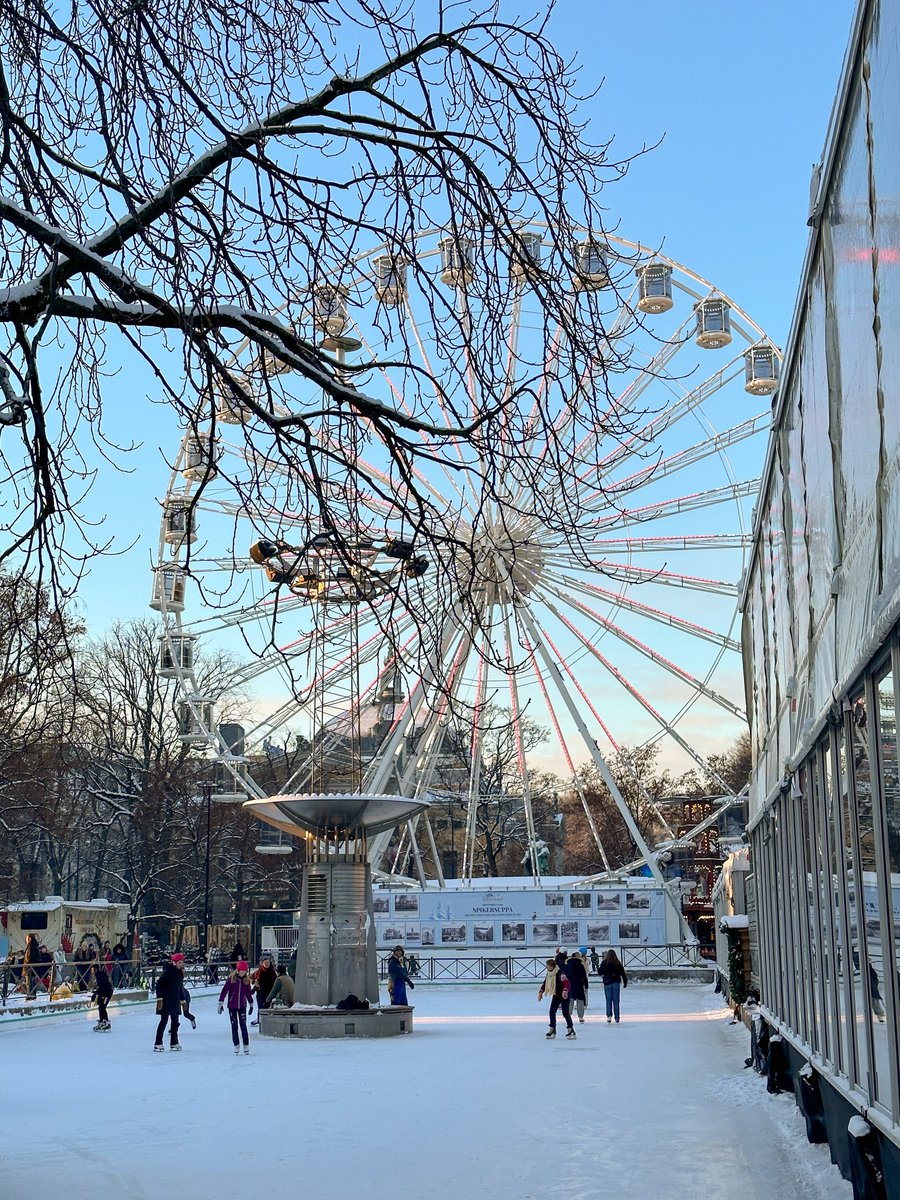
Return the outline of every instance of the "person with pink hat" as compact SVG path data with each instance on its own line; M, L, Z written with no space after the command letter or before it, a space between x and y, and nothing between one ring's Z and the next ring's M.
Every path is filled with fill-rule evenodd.
M247 1020L247 1012L253 1012L253 993L249 979L249 966L246 960L237 960L235 970L230 973L221 991L218 1006L218 1013L222 1014L226 999L231 1025L232 1040L235 1054L240 1054L240 1043L242 1039L244 1054L250 1054Z
M154 1052L164 1052L163 1039L167 1023L170 1023L170 1051L182 1051L178 1038L179 1021L182 1011L181 1005L183 983L184 955L179 952L171 954L171 959L164 967L156 982L155 993L157 998L156 1009L159 1019L154 1047Z

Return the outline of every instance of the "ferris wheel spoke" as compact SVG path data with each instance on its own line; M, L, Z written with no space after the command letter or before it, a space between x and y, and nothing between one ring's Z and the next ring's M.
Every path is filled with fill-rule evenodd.
M437 384L437 378L432 369L420 334L411 309L407 300L406 305L408 320L425 367L427 377L431 383L442 417L448 427L455 423L447 411L443 395ZM461 501L463 500L463 491L459 487L453 474L449 469L443 456L443 447L434 441L427 431L422 433L422 443L431 453L432 459L438 466L441 472ZM415 415L404 395L394 382L388 370L379 370L380 374L391 391L402 410L411 418ZM459 439L453 438L452 443L460 464L464 467L465 461ZM373 360L377 360L377 355L371 347L362 332L356 327L364 346L370 353ZM422 483L428 482L429 487L433 488L433 484L416 473ZM382 475L383 482L389 482L387 475Z
M530 661L555 732L557 740L565 759L573 786L577 792L595 844L606 869L610 869L609 861L592 812L588 803L566 739L551 699L545 679L530 639L526 639L526 648L529 654Z
M750 438L754 437L771 427L771 413L763 413L668 457L662 458L657 462L612 483L605 493L597 492L583 497L587 505L601 496L615 504L617 494L636 491L648 484L655 484L661 480L693 466L711 456L720 455Z
M482 734L481 717L485 709L484 699L489 679L488 657L485 652L478 652L477 673L473 709L473 717L469 749L470 757L469 784L463 863L463 878L471 879L474 869L474 859L477 835L481 780L481 752Z
M665 731L703 771L728 791L732 791L704 758L694 750L673 724L660 713L630 680L603 655L559 610L554 604L547 605L554 614L578 640L584 648L594 657L653 720L659 729Z
M585 604L574 599L568 591L568 580L559 580L563 588L548 585L548 589L554 596L591 620L597 627L613 634L618 640L634 649L668 673L684 682L696 693L702 694L718 706L741 721L746 721L746 714L739 706L710 687L706 683L672 661L611 620ZM549 606L563 620L555 605ZM575 628L565 621L571 632L575 632Z
M664 553L721 551L738 550L747 551L752 544L752 535L748 533L729 533L686 536L660 536L613 538L586 536L583 543L587 548L594 548L604 554Z
M663 568L640 567L607 559L600 559L591 561L590 568L608 579L638 584L651 584L737 598L739 590L737 584L729 581L689 575L668 571ZM581 570L581 564L574 563L570 556L548 554L544 557L547 567L562 571Z
M515 652L511 635L509 606L504 605L503 623L505 632L507 663L507 675L509 690L513 733L528 835L528 852L534 884L540 881L540 873L537 852L537 840L523 740L519 692L516 672L512 668L515 657Z
M634 508L624 509L609 516L595 519L593 529L598 532L608 527L637 525L652 520L661 520L684 513L711 507L757 495L759 490L759 479L752 479L722 486L704 491Z
M740 653L740 643L726 634L722 634L672 613L634 600L629 596L614 592L583 580L567 577L565 584L566 591L576 591L588 596L601 598L613 604L650 620L688 634L695 638L709 642L717 647Z
M534 642L559 693L581 733L582 738L638 848L657 882L668 892L668 887L650 850L595 740L591 738L581 715L562 679L558 664L550 655L543 631L538 627L529 608L523 607L520 611L521 621Z
M620 753L622 749L587 696L580 682L576 677L572 668L553 641L546 629L538 626L532 614L530 627L537 629L539 637L544 648L542 652L554 677L558 691L563 695L567 706L572 707L572 700L566 693L567 689L559 668L562 668L581 696L587 709L591 712L615 752ZM625 762L632 774L634 783L648 805L655 814L662 828L671 836L672 832L667 820L656 801L650 794L630 759L626 757ZM583 732L587 748L596 761L595 750L599 755L599 748L593 739L587 740L586 726ZM546 647L548 647L554 656L552 660L547 660ZM579 782L579 791L583 797Z

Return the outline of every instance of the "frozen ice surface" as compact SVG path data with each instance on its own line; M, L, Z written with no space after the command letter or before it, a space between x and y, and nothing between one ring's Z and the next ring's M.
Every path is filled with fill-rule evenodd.
M96 1013L0 1021L0 1094L6 1118L0 1181L2 1197L30 1195L41 1177L68 1200L157 1200L160 1194L210 1200L236 1194L309 1196L319 1200L379 1200L399 1194L449 1200L478 1195L496 1200L591 1200L612 1195L671 1200L849 1200L852 1192L822 1146L809 1146L791 1095L767 1095L764 1080L743 1066L750 1038L707 986L634 983L622 995L622 1024L607 1026L598 987L576 1040L546 1040L547 1005L536 1001L536 986L417 986L414 1034L408 1037L354 1041L284 1041L252 1037L252 1055L233 1056L227 1015L216 1015L214 994L194 993L197 1031L182 1027L183 1054L152 1054L156 1017L152 1003L111 1010L112 1031L99 1037L92 1030Z

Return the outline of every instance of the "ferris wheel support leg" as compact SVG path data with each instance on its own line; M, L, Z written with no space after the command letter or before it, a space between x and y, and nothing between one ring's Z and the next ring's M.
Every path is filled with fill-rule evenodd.
M413 822L409 822L407 826L418 879L423 890L427 886L427 882L418 842L413 824Z
M661 872L657 861L642 835L626 802L619 789L599 748L590 733L564 681L557 665L550 656L540 631L527 609L523 606L520 616L535 644L576 726L633 839L652 875L661 888L677 917L680 937L683 943L696 941L686 924L681 908Z
M446 884L441 861L438 852L432 826L426 809L422 815L422 817L425 827L438 881L439 887L444 888Z

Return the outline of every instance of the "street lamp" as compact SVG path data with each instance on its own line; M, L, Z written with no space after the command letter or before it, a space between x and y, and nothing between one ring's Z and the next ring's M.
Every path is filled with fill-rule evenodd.
M204 893L203 921L200 933L200 950L203 960L207 959L208 941L208 931L210 920L209 896L210 892L210 854L211 832L211 806L212 788L210 783L206 782L203 786L203 792L206 808L205 876Z

